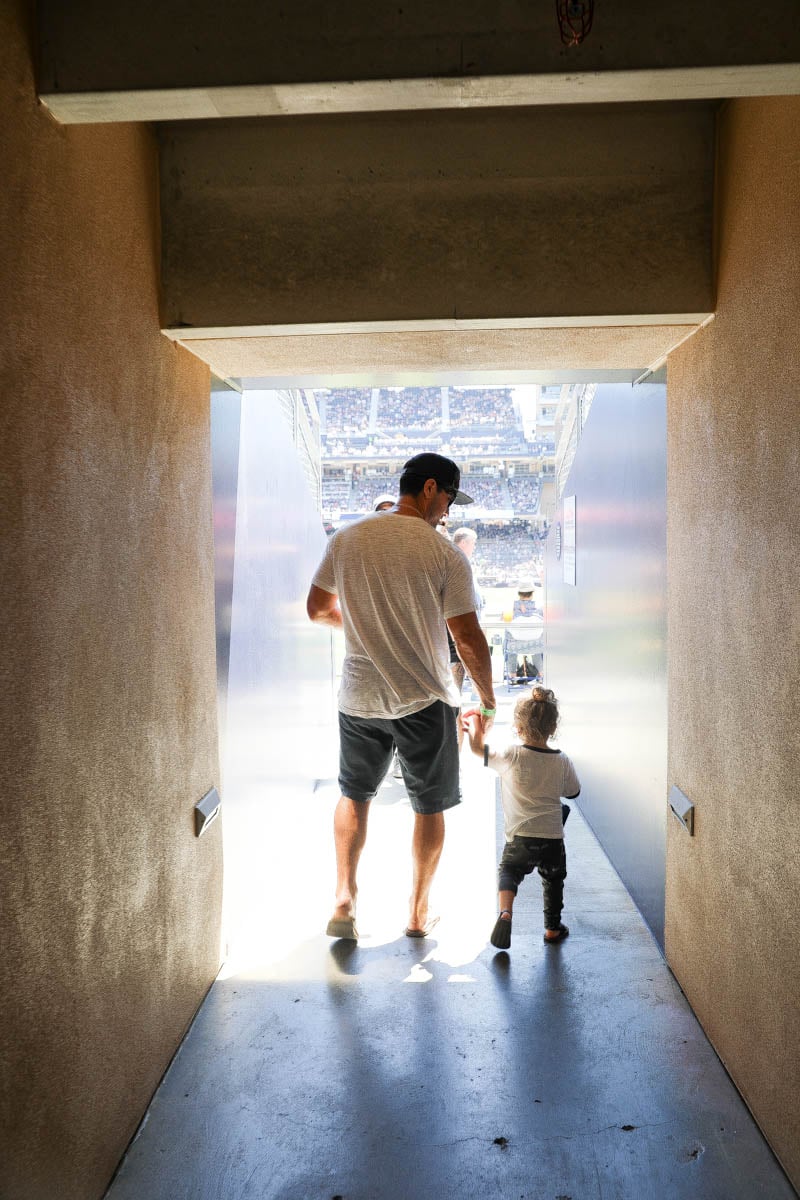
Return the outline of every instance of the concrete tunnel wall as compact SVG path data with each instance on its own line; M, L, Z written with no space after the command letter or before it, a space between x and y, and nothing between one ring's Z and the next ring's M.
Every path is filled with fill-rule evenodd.
M705 1029L796 1187L800 1182L800 1112L797 1089L800 1048L800 951L796 929L800 920L800 824L798 820L798 701L800 522L798 402L800 391L800 97L740 100L726 106L720 117L718 185L718 296L715 321L668 358L668 590L669 784L676 784L696 805L695 836L691 839L672 817L667 824L666 947L668 960Z
M2 718L11 741L4 784L0 879L3 954L0 958L0 1194L14 1200L96 1200L102 1193L218 967L221 862L220 822L198 841L194 835L192 806L218 779L215 683L208 368L159 334L156 149L149 130L133 126L63 129L37 103L28 43L27 4L11 3L0 17L2 143L5 168L0 225L3 433L4 565Z
M578 588L563 586L552 533L548 541L548 682L562 692L571 727L585 729L584 744L569 745L578 760L585 745L591 760L581 804L614 864L658 936L660 919L653 883L662 877L661 847L666 834L665 944L668 961L708 1035L794 1185L800 1184L800 1115L796 1104L800 1043L800 956L796 932L800 909L800 834L796 817L800 712L796 683L800 645L800 610L797 603L800 532L798 397L800 390L800 187L800 97L737 100L723 107L719 123L716 236L718 294L715 320L668 357L666 440L666 577L658 554L630 556L624 550L639 529L663 527L664 512L648 503L637 474L648 461L641 444L634 388L628 413L612 412L600 389L567 483L577 502ZM692 838L668 812L667 795L673 783L697 806ZM607 522L617 524L616 561L604 583L599 557ZM626 620L620 621L613 602L620 564L628 571L638 564L625 589ZM650 468L663 479L663 447L651 441ZM629 762L607 755L612 741L634 755ZM603 466L614 428L615 473ZM664 692L663 623L666 615L666 687ZM587 514L586 501L606 497Z

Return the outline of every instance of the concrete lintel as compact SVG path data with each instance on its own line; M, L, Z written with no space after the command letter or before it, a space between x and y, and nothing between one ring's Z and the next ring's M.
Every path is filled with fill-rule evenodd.
M611 369L579 370L566 367L546 370L530 369L523 371L504 369L477 371L461 370L374 372L333 374L264 376L239 380L240 390L260 390L292 387L315 389L330 387L410 387L449 386L453 387L476 386L515 386L529 384L549 385L571 383L577 384L610 383L635 385L638 372L631 370ZM341 462L352 462L352 455L342 455ZM325 460L335 463L338 459L334 456ZM497 457L487 454L476 457Z
M315 324L214 327L165 327L161 331L172 340L189 343L196 340L300 337L391 333L464 332L486 330L513 330L536 329L543 330L613 328L664 326L694 327L705 322L710 314L706 312L689 313L571 316L515 319L346 322Z
M694 323L712 310L711 239L714 148L714 107L697 101L683 104L569 106L177 123L161 127L162 325L191 339L196 331L253 328L262 333L315 332L315 327L396 329L543 328L566 325Z
M101 92L43 93L40 97L55 119L64 124L140 121L171 121L228 118L338 114L346 113L657 101L703 100L750 96L800 93L800 63L711 67L471 77L318 82Z
M699 329L699 325L569 326L565 327L362 332L314 335L186 338L181 330L167 333L224 378L272 380L270 386L322 386L321 381L333 379L355 385L397 386L410 383L483 382L500 379L513 382L596 381L617 379L636 380Z

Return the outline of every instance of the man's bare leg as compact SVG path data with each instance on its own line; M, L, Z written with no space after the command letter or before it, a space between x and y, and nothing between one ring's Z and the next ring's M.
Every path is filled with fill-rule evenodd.
M445 827L443 813L427 814L415 814L415 824L412 842L413 882L410 904L408 929L414 931L424 931L428 920L428 906L430 887L441 856L444 840Z
M334 833L337 869L336 903L332 919L354 918L357 892L356 874L359 860L366 840L370 804L357 802L342 794L334 812Z

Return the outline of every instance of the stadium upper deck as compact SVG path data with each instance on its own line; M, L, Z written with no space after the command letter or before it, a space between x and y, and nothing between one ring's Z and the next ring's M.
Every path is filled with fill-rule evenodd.
M474 562L479 581L484 586L516 586L521 578L534 574L548 522L540 507L543 486L553 479L554 466L551 437L529 427L527 439L512 388L420 388L345 388L315 392L321 428L323 518L328 529L373 510L376 497L385 493L397 495L402 463L418 451L431 450L456 458L462 469L462 487L473 497L474 505L451 512L450 529L466 523L479 533Z
M320 414L321 436L328 442L342 442L348 451L363 451L376 436L387 437L395 436L410 437L427 442L430 437L456 435L462 440L477 436L496 444L523 440L522 422L511 388L404 387L400 388L342 388L318 390L315 395Z
M464 485L476 502L467 520L492 515L538 517L542 479L553 472L548 442L525 435L522 418L512 387L407 387L399 388L335 388L314 392L319 412L323 468L323 514L334 522L370 511L375 494L396 491L401 463L417 452L433 450L457 459L462 468Z

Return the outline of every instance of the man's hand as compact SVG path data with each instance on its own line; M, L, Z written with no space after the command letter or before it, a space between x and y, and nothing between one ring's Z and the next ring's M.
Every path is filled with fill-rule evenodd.
M478 709L471 709L461 715L461 724L468 737L470 748L473 753L479 756L483 755L486 735L493 722L493 718L482 716Z
M470 739L471 748L478 752L482 751L484 740L494 722L494 716L485 716L479 708L471 708L462 712L462 724Z

